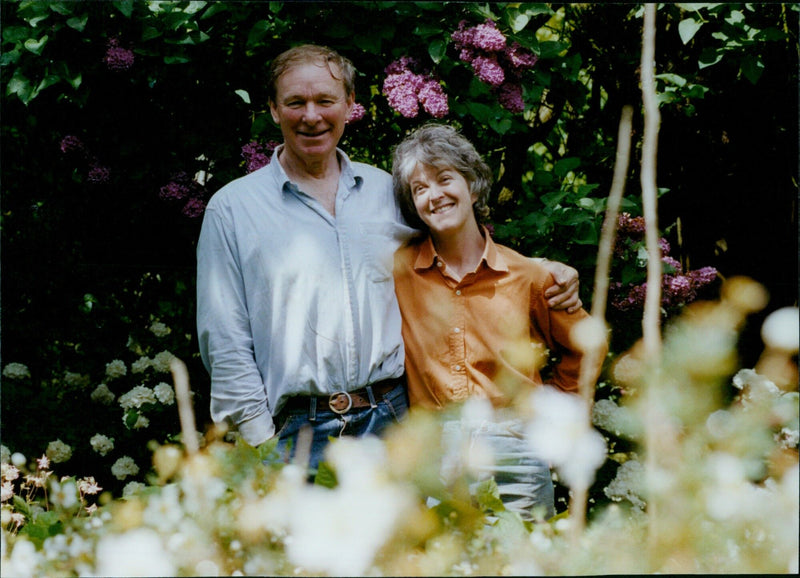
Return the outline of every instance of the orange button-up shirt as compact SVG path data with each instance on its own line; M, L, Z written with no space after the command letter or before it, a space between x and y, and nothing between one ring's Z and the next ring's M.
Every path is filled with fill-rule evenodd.
M521 387L531 387L542 383L540 369L550 354L557 353L561 358L554 366L548 382L565 391L577 393L579 372L582 355L571 343L569 335L573 325L589 315L583 310L572 314L550 309L544 296L544 290L555 282L543 266L509 248L495 244L486 232L486 245L478 268L458 282L448 274L446 263L438 256L430 237L419 243L403 247L396 252L394 274L397 295L402 315L402 331L406 354L405 364L411 405L429 408L443 408L448 402L462 401L475 396L488 398L498 407L507 405ZM599 376L599 365L594 377Z

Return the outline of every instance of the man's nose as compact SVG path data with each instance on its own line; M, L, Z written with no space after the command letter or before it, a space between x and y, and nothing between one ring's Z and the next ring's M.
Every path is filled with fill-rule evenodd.
M317 122L320 118L319 110L317 106L313 103L308 103L305 107L303 113L303 118L304 122L308 123L312 123Z

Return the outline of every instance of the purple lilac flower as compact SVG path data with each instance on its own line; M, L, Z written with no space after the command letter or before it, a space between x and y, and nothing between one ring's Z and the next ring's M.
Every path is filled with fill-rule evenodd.
M496 24L492 21L487 19L485 23L472 27L467 27L467 21L460 21L458 28L451 36L455 42L458 50L469 49L470 48L490 52L496 52L504 49L506 44L506 38L504 34L498 30Z
M172 180L166 185L161 187L159 194L160 198L165 201L180 201L185 199L191 195L191 188L187 183L176 180Z
M110 169L97 163L93 163L90 167L87 176L88 181L93 184L106 184L110 179Z
M423 106L424 110L434 118L444 118L449 112L448 99L441 86L436 80L428 80L420 90L418 94L419 101Z
M252 141L241 147L241 154L245 161L246 165L245 167L248 174L265 166L269 163L271 159L269 154L264 151L264 147L256 141Z
M364 106L358 103L354 103L353 107L347 119L347 123L353 123L358 121L362 119L366 113L366 110Z
M523 112L525 108L520 81L523 72L533 67L538 60L537 56L523 47L517 41L508 46L506 37L490 19L484 23L473 27L468 27L465 21L461 22L457 30L451 34L461 60L470 64L479 79L493 88L502 107L514 113Z
M674 273L679 274L683 272L681 263L672 257L667 255L663 255L661 261L673 269Z
M672 306L679 306L691 302L696 298L696 294L688 277L681 275L669 276L671 275L664 275L662 283L662 303L665 307Z
M718 276L718 271L713 267L708 266L688 272L687 275L695 289L699 289L713 282Z
M498 100L503 107L513 113L520 113L524 111L524 102L522 94L522 86L519 84L506 82L498 89Z
M202 198L198 197L191 197L187 202L183 208L182 213L187 217L191 218L195 218L203 215L206 207L206 202Z
M113 38L108 41L108 47L103 60L109 70L116 71L124 71L130 69L133 65L135 57L133 51L119 46L119 42L117 38Z
M504 61L508 63L511 69L518 73L524 70L532 69L538 61L538 57L534 54L523 47L516 41L503 50Z
M671 247L668 241L664 238L660 238L658 242L661 252L662 255L666 255L670 253L671 251Z
M471 64L476 75L481 81L494 87L500 86L505 81L505 72L498 62L495 56L478 56L472 60Z
M77 137L73 135L67 135L61 140L60 145L60 149L64 154L68 154L74 152L85 152L85 146L81 140Z
M624 212L619 215L618 222L618 231L621 236L626 236L635 239L643 239L645 232L645 222L643 217L633 217L628 213Z

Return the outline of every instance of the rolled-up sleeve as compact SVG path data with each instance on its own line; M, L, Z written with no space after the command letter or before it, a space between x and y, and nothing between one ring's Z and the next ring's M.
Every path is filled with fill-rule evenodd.
M581 364L586 361L585 356L571 340L571 331L575 324L588 317L588 313L583 309L573 313L568 313L564 310L554 310L550 308L544 296L544 291L554 282L549 275L543 286L533 288L531 296L531 319L542 331L542 337L550 350L559 354L560 359L553 368L552 376L549 381L564 392L578 393ZM603 360L608 350L606 342L601 348L590 374L592 381L596 381L600 375Z
M273 436L275 430L263 378L256 363L245 289L234 227L216 207L209 206L206 211L197 246L197 328L201 358L211 377L211 416L214 422L226 422L237 427L244 440L252 445L258 445Z

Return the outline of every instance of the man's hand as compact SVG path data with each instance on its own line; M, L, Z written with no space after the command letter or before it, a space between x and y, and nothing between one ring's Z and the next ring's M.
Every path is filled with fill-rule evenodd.
M556 283L546 290L544 295L551 309L556 310L567 310L568 313L573 313L577 311L583 306L579 296L579 280L577 270L565 264L559 262L542 259L541 264L549 270Z

